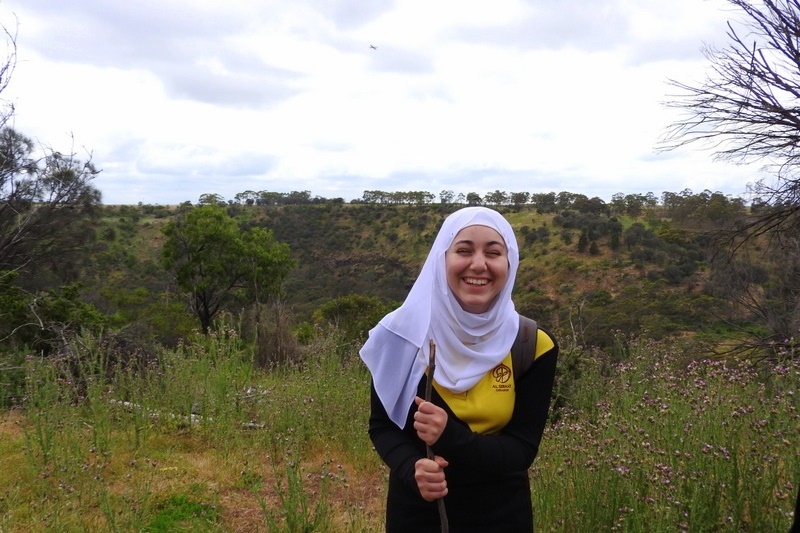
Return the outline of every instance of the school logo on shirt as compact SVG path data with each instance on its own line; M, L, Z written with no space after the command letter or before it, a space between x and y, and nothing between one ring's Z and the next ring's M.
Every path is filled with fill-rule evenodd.
M492 375L497 383L504 384L508 382L511 377L511 369L506 365L501 363L492 370Z

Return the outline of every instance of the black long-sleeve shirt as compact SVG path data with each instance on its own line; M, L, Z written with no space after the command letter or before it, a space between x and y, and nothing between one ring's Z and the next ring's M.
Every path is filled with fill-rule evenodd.
M444 499L451 533L518 533L533 530L533 517L528 470L537 454L548 416L558 353L557 343L549 333L540 330L552 343L538 343L544 351L537 350L535 361L528 371L516 379L514 407L510 421L499 431L489 434L478 434L457 417L435 389L431 401L448 412L448 421L444 431L433 447L434 453L446 459L450 465L444 470L449 492ZM413 416L417 406L410 406L405 428L401 429L390 420L373 387L369 433L376 450L390 469L390 475L386 514L386 532L439 532L440 526L437 505L422 498L414 478L415 463L426 455L425 445L413 429ZM424 397L425 377L419 382L418 395Z

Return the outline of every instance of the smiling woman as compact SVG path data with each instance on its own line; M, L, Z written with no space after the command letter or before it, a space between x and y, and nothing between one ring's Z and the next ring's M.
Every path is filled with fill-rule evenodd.
M558 351L554 337L540 329L535 332L535 347L524 353L515 348L520 332L520 318L510 297L519 263L518 245L511 226L498 212L482 207L469 207L452 213L444 222L414 286L402 306L384 317L374 329L360 353L373 378L369 434L378 453L390 468L386 515L386 531L434 532L447 522L455 532L522 532L534 530L528 470L537 453L548 415ZM527 370L516 369L515 360L520 362Z

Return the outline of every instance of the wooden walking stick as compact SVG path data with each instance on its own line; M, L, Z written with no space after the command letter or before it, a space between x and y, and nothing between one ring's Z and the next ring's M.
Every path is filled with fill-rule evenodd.
M425 391L425 402L431 402L432 390L435 368L435 343L431 338L429 345L430 350L429 357L428 370ZM437 505L440 519L441 533L449 533L449 524L444 502L442 498L437 500ZM433 461L435 456L431 447L426 444L426 450L427 458Z

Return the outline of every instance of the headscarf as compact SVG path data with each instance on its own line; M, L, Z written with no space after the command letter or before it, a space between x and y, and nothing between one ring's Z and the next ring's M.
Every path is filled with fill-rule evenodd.
M428 365L430 339L436 346L436 380L438 384L454 392L466 392L507 356L516 337L519 325L519 316L511 299L511 295L519 262L519 250L513 230L504 217L494 210L482 207L467 207L453 213L445 219L419 275L403 304L383 318L369 333L369 338L360 351L360 356L370 371L377 394L392 421L403 428L420 380ZM475 225L487 226L498 232L505 241L509 265L506 283L486 313L474 314L463 310L447 284L445 256L455 237L463 228Z

